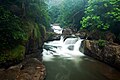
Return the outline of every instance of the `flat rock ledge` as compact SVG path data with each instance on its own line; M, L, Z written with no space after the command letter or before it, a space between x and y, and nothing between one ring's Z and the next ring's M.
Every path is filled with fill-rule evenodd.
M9 67L11 68L5 69L0 69L0 80L43 80L45 76L45 67L42 63L41 61L40 61L36 58L30 58L23 61L23 62L17 65L13 66Z

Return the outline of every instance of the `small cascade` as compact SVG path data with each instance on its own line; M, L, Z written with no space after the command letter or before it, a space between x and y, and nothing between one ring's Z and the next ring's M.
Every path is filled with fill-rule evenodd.
M64 44L67 44L65 45L70 44L75 44L78 40L78 38L67 38L64 42Z
M60 41L61 42L63 43L64 39L63 36L61 36Z
M79 51L82 40L82 39L79 38L78 40L74 45L74 51Z
M64 42L64 39L62 35L60 40L58 40L52 41L44 44L44 51L46 51L42 53L46 53L48 54L43 54L43 56L47 57L45 56L49 56L46 58L50 57L48 58L54 58L54 56L64 57L68 57L72 58L75 57L84 56L84 54L79 51L79 50L81 43L82 39L76 37L74 38L67 38Z

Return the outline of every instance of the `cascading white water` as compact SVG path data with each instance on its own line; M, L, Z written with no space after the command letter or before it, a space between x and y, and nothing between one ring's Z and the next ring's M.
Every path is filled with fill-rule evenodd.
M74 51L79 51L82 40L83 39L78 38L78 40L74 45Z
M67 45L71 44L75 44L78 40L78 38L67 38L64 42L64 44L68 44Z
M53 41L48 43L45 43L45 46L49 47L48 46L52 47L50 49L52 50L48 50L48 51L44 49L43 53L44 51L44 53L45 59L47 55L48 56L51 58L52 58L56 55L63 57L72 57L72 58L76 56L78 57L79 56L83 56L84 54L79 51L79 50L81 43L82 40L79 38L67 38L64 42L64 39L61 35L61 39L57 41ZM45 55L46 52L48 54Z

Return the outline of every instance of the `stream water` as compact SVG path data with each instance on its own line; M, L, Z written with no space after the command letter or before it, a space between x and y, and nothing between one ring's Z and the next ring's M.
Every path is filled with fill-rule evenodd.
M63 42L63 37L61 37L61 40L48 42L49 43L44 43L43 56L43 61L46 67L46 76L45 80L120 80L120 72L119 72L113 68L107 65L96 60L85 55L79 51L81 43L82 40L78 38L68 38L64 41Z

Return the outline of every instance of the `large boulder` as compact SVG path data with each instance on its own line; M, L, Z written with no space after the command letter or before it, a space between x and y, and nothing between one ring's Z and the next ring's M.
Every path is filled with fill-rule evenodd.
M92 31L88 34L87 39L92 40L98 40L102 38L102 36L105 36L101 34L103 33L102 32L98 30L93 30L95 31Z
M26 51L26 55L28 55L36 52L37 49L41 50L43 45L46 38L46 31L44 26L42 25L35 24L34 26L33 24L33 30L32 28L30 33L29 31L29 36L27 37L29 37L26 43L25 42Z
M87 30L81 30L79 31L75 34L75 35L81 38L82 39L86 39L89 33L89 31Z
M83 30L85 31L81 31L79 32L80 36L81 37L85 39L87 38L89 40L97 40L101 39L106 40L110 42L114 42L116 38L115 34L111 33L113 32L107 31L105 32L97 30L94 30L90 32Z
M60 40L61 36L60 34L57 34L53 32L47 32L46 35L46 40L44 41L51 41L56 40Z
M72 34L72 30L69 28L65 28L67 29L63 29L62 34L65 35L71 35Z
M34 58L29 58L31 59L24 60L22 63L15 66L11 66L10 68L6 69L0 69L0 80L43 80L45 76L45 67L43 65L38 59Z
M115 67L120 70L120 45L114 43L106 42L108 41L103 42L105 41L90 40L84 40L82 43L81 47L83 48L83 53L97 59L104 62L109 64Z
M114 42L116 38L116 36L112 33L108 31L104 33L105 40L109 41L110 42Z

